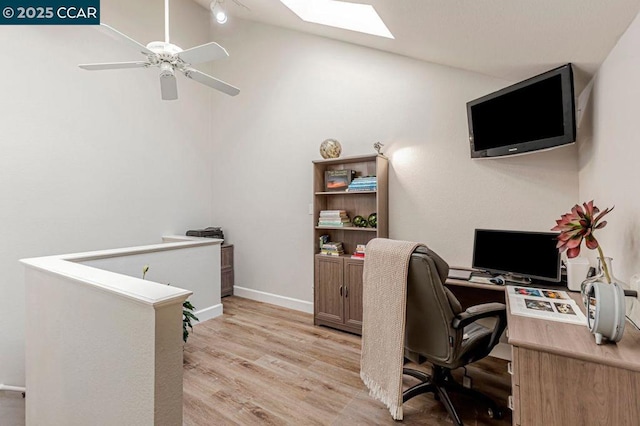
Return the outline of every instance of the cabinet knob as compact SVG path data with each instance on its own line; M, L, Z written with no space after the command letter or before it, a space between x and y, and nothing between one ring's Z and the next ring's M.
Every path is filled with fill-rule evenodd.
M345 297L348 297L348 287L345 287Z
M340 286L339 289L339 293L342 298L343 295L343 286Z

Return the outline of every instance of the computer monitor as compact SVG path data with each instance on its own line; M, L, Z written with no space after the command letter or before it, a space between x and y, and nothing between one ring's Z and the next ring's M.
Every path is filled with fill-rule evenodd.
M561 277L560 268L560 253L556 247L558 234L549 232L534 232L476 229L475 234L472 267L492 273L506 274L509 281L513 278L523 278L530 281L532 279L554 282L560 282Z

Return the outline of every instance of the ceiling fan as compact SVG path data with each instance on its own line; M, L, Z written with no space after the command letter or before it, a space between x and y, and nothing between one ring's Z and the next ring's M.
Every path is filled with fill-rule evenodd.
M108 25L100 23L100 28L104 29L108 34L125 42L134 47L141 53L146 56L146 60L141 61L108 63L80 64L79 67L86 70L105 70L135 68L146 68L155 67L160 68L160 76L161 94L163 100L174 100L178 98L176 77L176 71L197 82L205 85L231 96L235 96L240 92L238 88L195 69L191 65L202 63L224 58L229 56L226 50L215 42L204 44L185 50L169 42L169 0L165 0L165 41L153 41L145 46Z

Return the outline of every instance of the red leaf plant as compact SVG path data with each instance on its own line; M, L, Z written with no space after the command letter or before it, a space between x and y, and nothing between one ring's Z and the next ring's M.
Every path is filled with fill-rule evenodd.
M608 221L599 221L614 208L607 208L602 211L594 205L593 199L581 206L577 204L573 207L569 213L563 214L559 220L556 220L557 225L551 229L554 231L559 231L557 247L561 252L566 250L568 258L573 258L579 255L583 238L588 249L597 249L605 275L608 283L611 283L610 275L605 261L603 252L601 247L594 235L594 230L604 228Z

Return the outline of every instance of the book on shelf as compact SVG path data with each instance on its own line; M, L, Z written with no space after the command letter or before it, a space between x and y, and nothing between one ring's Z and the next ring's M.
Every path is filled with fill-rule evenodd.
M321 254L337 256L344 254L343 243L341 242L336 242L330 241L323 244L320 249Z
M340 170L329 170L325 171L325 191L342 191L346 190L348 186L351 182L355 176L356 171L347 169L342 169Z
M319 217L318 224L319 227L348 227L352 226L351 221L347 214L346 210L322 210Z
M346 191L349 192L362 192L373 191L377 191L377 189L376 187L368 188L362 187L364 188L350 188Z
M362 244L358 244L356 247L356 249L352 255L351 258L358 259L364 259L365 257L365 251L366 245Z
M377 179L374 175L373 177L359 177L352 180L348 186L347 191L362 190L375 190L377 187Z
M364 191L376 191L377 189L377 183L375 182L364 182L360 183L351 183L347 189L347 192Z
M320 217L346 217L348 213L344 210L321 210L320 213Z
M321 218L318 223L320 224L318 225L332 225L336 224L339 226L343 224L347 224L351 222L350 219L337 220L333 220L323 219Z
M343 245L342 242L327 242L323 244L321 248L326 249L342 249Z
M344 254L344 252L340 252L328 251L323 250L322 249L321 254L325 255L338 256Z
M348 228L353 227L351 223L350 222L348 223L328 224L323 223L319 223L318 226L318 227L322 228L323 227L328 228L332 228L336 227L341 228Z

